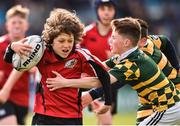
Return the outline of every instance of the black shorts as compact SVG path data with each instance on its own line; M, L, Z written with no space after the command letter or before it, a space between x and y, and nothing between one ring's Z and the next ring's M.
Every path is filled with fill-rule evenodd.
M5 103L0 105L0 119L2 119L9 116L14 115L16 116L18 124L23 125L25 124L24 120L28 112L28 107L21 106L17 105L10 101L8 101Z
M36 113L35 113L34 117L33 115L32 125L82 125L82 118L61 118L49 116Z

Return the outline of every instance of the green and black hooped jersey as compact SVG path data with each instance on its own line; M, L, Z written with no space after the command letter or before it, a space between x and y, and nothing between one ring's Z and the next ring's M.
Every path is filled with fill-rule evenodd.
M117 55L106 61L107 66L111 67L110 73L115 77L121 82L132 85L130 86L137 91L139 97L143 97L144 101L140 100L140 104L143 106L147 106L147 109L143 111L147 112L147 115L152 114L152 110L161 111L165 110L174 105L176 103L175 102L179 101L179 92L171 81L169 81L156 64L152 59L141 51L137 50L136 51L129 55L126 59L119 61L119 56Z
M179 64L178 57L176 51L176 50L173 44L166 36L162 35L149 35L148 38L149 39L162 51L160 52L163 52L173 67L178 71L180 67Z
M154 60L156 63L166 76L169 79L174 83L176 88L180 89L180 77L176 69L172 67L170 63L166 57L161 51L160 49L161 49L165 48L166 44L166 41L162 41L160 40L165 40L167 39L163 36L158 36L152 35L154 36L148 36L147 43L141 50ZM140 122L149 116L153 113L152 107L151 105L147 105L143 106L144 105L139 105L139 107L137 113L137 122ZM140 97L138 98L145 104L149 102Z
M163 50L165 49L168 41L167 37L163 35L149 35L148 38L150 40L155 44L158 49Z
M149 56L154 60L159 67L168 78L169 79L174 83L176 88L180 89L180 77L176 69L172 67L165 55L163 54L161 50L164 50L165 46L166 48L167 40L166 42L167 38L165 36L161 35L162 36L154 35L150 35L148 36L147 45L140 49L142 50ZM142 103L147 104L145 106L141 105L140 104L137 112L137 122L140 122L153 113L152 105L148 105L148 101L147 101L144 99L139 97ZM109 64L109 67L112 67L113 65L114 64ZM116 61L115 59L114 61Z
M172 67L172 66L165 55L162 53L161 49L165 48L166 44L166 38L165 36L161 36L149 35L147 41L147 45L146 45L142 48L140 49L145 53L152 58L163 72L168 78L169 79L176 85L176 87L180 89L180 76L178 76L178 73L176 69ZM162 41L163 40L165 41Z

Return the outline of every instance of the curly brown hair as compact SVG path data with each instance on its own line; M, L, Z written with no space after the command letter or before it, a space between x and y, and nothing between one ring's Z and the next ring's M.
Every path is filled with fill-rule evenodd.
M53 43L54 38L55 38L61 33L73 34L75 42L74 43L76 44L83 40L82 39L83 34L84 26L81 22L79 18L76 15L76 14L67 10L59 8L55 8L57 9L52 10L50 14L49 19L48 17L44 26L44 29L42 33L42 37L43 39L48 45Z

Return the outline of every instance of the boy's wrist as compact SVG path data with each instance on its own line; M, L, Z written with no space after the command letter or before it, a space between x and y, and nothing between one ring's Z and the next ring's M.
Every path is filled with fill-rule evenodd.
M9 51L10 51L14 53L13 47L13 43L11 43L8 47Z

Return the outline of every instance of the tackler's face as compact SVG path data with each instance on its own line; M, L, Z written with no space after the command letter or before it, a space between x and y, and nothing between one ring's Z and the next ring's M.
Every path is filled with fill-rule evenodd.
M74 42L74 38L73 34L61 33L53 40L52 47L53 49L56 54L63 58L67 58L71 52L73 48Z
M121 55L124 51L124 41L125 41L124 37L117 32L118 31L113 30L111 37L110 46L112 55L113 54L120 54Z

